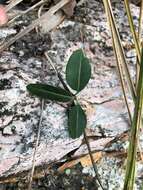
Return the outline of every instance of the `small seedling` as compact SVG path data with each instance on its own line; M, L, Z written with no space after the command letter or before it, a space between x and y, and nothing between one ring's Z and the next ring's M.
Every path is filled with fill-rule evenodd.
M88 82L91 77L91 67L89 63L89 59L85 56L82 49L77 49L79 50L74 51L72 55L70 57L67 64L66 69L66 81L69 86L70 87L66 86L68 87L65 89L58 87L51 86L46 84L29 84L27 87L28 91L32 94L44 99L48 99L54 101L62 102L67 103L68 107L67 109L68 121L68 129L70 137L74 139L79 137L83 134L86 127L87 123L86 115L80 104L77 100L77 96L80 91L84 89ZM77 92L73 93L69 88L69 87L73 90Z

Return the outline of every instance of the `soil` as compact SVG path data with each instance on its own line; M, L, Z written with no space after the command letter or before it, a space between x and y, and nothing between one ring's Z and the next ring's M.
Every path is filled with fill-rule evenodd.
M91 176L88 174L84 174L82 173L82 169L83 169L81 165L76 165L78 166L71 168L73 169L68 169L62 174L58 174L56 171L56 166L51 172L50 170L50 174L44 174L46 175L42 178L35 180L33 180L32 189L33 190L95 190L98 188L95 178ZM6 184L0 185L0 189L3 190L26 190L27 188L27 186L26 181L21 179L21 181L20 181L15 184Z

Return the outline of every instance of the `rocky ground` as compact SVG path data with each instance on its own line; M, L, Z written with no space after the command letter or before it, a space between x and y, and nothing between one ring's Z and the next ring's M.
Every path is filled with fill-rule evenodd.
M37 133L41 110L41 103L39 99L29 95L26 89L27 84L41 81L57 86L61 85L59 81L50 65L45 58L44 54L45 50L64 78L65 66L69 57L74 50L84 46L87 55L91 61L92 71L92 77L88 85L80 94L79 99L86 111L88 119L87 134L93 151L102 155L97 160L98 171L101 177L101 181L108 190L122 189L124 176L128 133L129 127L128 116L118 78L116 66L116 62L113 51L111 37L104 11L103 4L99 1L92 0L79 2L72 17L64 20L57 29L44 33L38 30L38 33L34 30L17 41L6 50L2 52L0 59L0 163L0 189L22 189L26 188L27 176L32 164L32 157L36 140ZM62 190L101 189L95 186L94 173L90 164L84 165L80 160L76 166L69 169L69 165L61 173L57 173L57 169L67 162L72 160L76 160L83 155L87 154L87 149L82 137L75 140L69 138L67 130L67 119L65 109L62 105L46 101L44 106L41 128L40 142L37 150L36 159L36 169L35 179L33 183L33 189L60 189ZM114 12L117 19L121 36L124 44L130 45L132 41L129 33L126 15L122 1L113 1ZM25 28L36 15L31 14L21 17L12 25L0 29L0 39L9 39L13 36L18 33L20 29ZM126 52L129 62L130 70L134 78L135 62L135 50L126 48ZM141 186L143 165L138 161L138 176L136 184L136 189L140 190ZM131 4L135 24L137 25L139 8ZM81 30L84 37L84 44L82 43ZM143 138L141 136L141 146L143 146L142 142ZM129 96L131 106L132 102Z

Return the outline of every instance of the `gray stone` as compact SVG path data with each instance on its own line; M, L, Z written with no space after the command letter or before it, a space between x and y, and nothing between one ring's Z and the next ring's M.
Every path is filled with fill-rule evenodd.
M0 176L5 177L11 174L16 174L31 168L32 158L38 127L41 110L41 103L38 98L30 95L26 90L26 86L30 83L43 82L57 86L61 86L53 70L43 55L44 51L47 51L53 62L65 79L65 69L67 61L72 52L77 49L83 47L81 40L81 35L80 31L84 30L84 46L87 57L90 59L92 68L92 77L87 86L80 94L78 98L87 113L88 122L87 131L87 136L97 136L101 138L100 140L94 139L91 143L95 151L99 141L100 141L99 149L104 150L106 144L129 129L128 116L126 108L123 100L123 96L118 77L116 66L116 62L113 51L110 31L107 22L102 3L94 0L84 1L76 7L74 15L71 19L65 19L63 23L56 29L47 34L42 34L39 36L33 32L27 35L11 46L10 50L5 51L1 54L0 61L0 70L2 74L0 76L0 130L0 143L1 147L0 154ZM49 164L55 161L59 160L72 151L79 148L82 142L82 137L75 140L69 139L66 111L63 105L45 100L41 128L40 142L37 150L36 159L36 167L45 164ZM116 1L114 4L114 11L116 14L119 27L123 42L127 43L131 43L131 36L128 30L127 18L125 16L123 1ZM123 180L121 173L125 170L116 166L111 173L112 179L110 177L110 190L119 188ZM99 165L99 173L104 175L108 180L109 169L112 170L112 166L119 163L117 159L111 159L108 168L108 160L103 159ZM84 144L75 154L79 156L87 151ZM136 22L138 10L137 6L131 5ZM10 134L10 127L15 126L15 133ZM134 60L131 60L130 69L134 70ZM2 131L10 135L4 137ZM105 139L102 137L101 128L104 133ZM129 98L131 107L133 108L132 102ZM131 53L127 51L128 57ZM117 180L115 185L113 179ZM118 171L114 179L117 169ZM8 31L7 27L5 30Z

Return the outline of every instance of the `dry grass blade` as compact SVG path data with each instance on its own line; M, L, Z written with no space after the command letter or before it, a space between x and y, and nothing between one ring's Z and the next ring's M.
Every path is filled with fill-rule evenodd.
M134 114L133 121L131 119L131 126L132 124L131 132L130 143L128 153L127 164L126 175L124 183L124 190L133 190L134 186L135 178L136 160L138 143L139 127L140 129L141 120L143 97L143 55L142 58L137 58L140 60L142 60L142 62L140 67L139 80L137 83L138 84L137 93L137 98L136 95L132 97L135 103L135 110ZM124 57L125 58L123 53L124 53L122 48L118 32L116 28L116 26L113 15L111 5L109 0L103 0L105 8L108 18L110 24L110 28L112 33L113 43L113 45L118 64L118 68L120 76L121 83L123 83L124 82L122 78L123 78L124 74L123 74L126 68L122 68L123 62L125 67ZM124 86L124 84L122 84L122 87L126 103L128 109L129 109L127 103L125 91ZM139 42L137 38L137 42L139 45ZM122 63L120 66L120 62ZM126 71L125 74L126 75L127 75ZM138 57L140 55L139 53Z
M131 129L131 133L129 145L127 161L127 166L125 179L124 184L124 190L133 190L134 188L135 177L136 163L137 150L138 142L138 138L141 121L142 110L143 102L143 51L142 49L142 54L140 68L139 78L137 92L137 97L136 101L135 108L132 125Z
M37 19L31 24L23 30L16 35L15 37L11 38L11 39L0 46L0 52L1 52L7 48L11 45L16 41L22 37L27 34L37 26L39 25L42 20L46 18L47 20L49 19L59 10L65 5L71 1L69 0L62 0L54 6L48 11L44 14L38 19Z
M139 20L138 35L138 40L141 46L141 39L142 41L141 37L142 33L143 21L143 1L141 1L140 10L139 16ZM139 148L140 156L143 163L143 158L142 149L140 145L139 144ZM137 75L139 72L139 68L137 68L138 70L137 71ZM143 123L142 122L141 127L143 127ZM139 65L137 64L136 64L137 66Z
M8 12L9 11L18 4L24 0L14 0L10 1L10 2L6 7L6 11Z
M134 40L135 47L137 54L139 62L140 62L141 54L141 50L140 43L138 41L138 37L135 30L133 21L130 9L129 2L128 0L124 0L125 7L128 18L130 29L133 36L133 40Z
M126 92L127 91L126 87L125 74L123 70L123 65L122 54L121 56L122 52L121 53L119 46L120 48L119 40L117 39L118 37L118 35L114 26L112 17L111 12L109 8L108 2L106 1L104 1L104 4L107 17L110 27L111 31L113 46L117 62L117 66L119 74L121 85L123 92L124 98L127 108L129 116L130 122L131 124L132 118L131 113L128 103Z
M140 41L142 32L143 20L143 1L141 1L140 11L139 18L139 22L138 33L138 37L140 43Z
M116 44L117 51L118 53L119 58L120 56L120 61L122 65L122 68L124 69L126 80L127 78L127 83L129 87L130 91L132 95L133 100L135 101L136 97L136 92L135 87L132 81L128 67L126 60L126 59L123 47L121 41L119 33L117 29L114 17L112 10L112 9L111 5L110 0L103 0L106 12L107 12L107 16L110 15L109 20L112 26L111 31L113 31L114 36L113 37L115 38L114 41Z
M24 15L31 11L37 7L43 4L47 1L49 0L42 0L40 1L29 8L21 13L17 13L19 14L17 15L8 22L8 24L11 23L23 15Z
M127 95L126 90L126 83L124 77L123 68L122 70L121 60L118 54L118 51L116 47L117 47L116 44L116 40L115 42L114 37L112 37L113 41L113 46L115 54L116 60L117 60L117 64L119 75L121 85L124 97L125 102L127 109L130 121L130 125L132 122L132 117L130 109L128 102L127 96L126 93ZM113 31L112 30L113 35L112 36L114 35Z
M143 14L143 1L141 1L140 11L139 15L139 19L138 34L138 44L139 42L141 46L141 40L142 28ZM138 57L137 55L136 64L136 88L137 86L139 75L139 68L140 70L138 62L138 60L139 62Z

